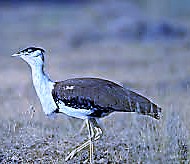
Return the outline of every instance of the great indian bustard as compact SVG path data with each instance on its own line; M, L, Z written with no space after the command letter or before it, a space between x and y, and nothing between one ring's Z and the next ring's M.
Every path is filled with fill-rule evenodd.
M89 134L89 140L88 140L77 147L66 157L66 161L70 159L80 151L86 147L90 145L90 164L93 160L93 142L99 139L103 134L101 129L98 123L99 118L106 116L113 112L135 112L150 116L156 119L160 119L161 108L156 105L152 102L146 98L136 93L117 84L107 80L96 78L81 78L67 79L69 80L55 82L49 79L49 77L45 74L44 69L44 57L45 51L41 48L33 47L29 47L25 49L20 51L12 56L18 56L28 63L31 67L33 84L41 103L43 110L47 116L56 113L63 113L69 116L85 120L88 128Z

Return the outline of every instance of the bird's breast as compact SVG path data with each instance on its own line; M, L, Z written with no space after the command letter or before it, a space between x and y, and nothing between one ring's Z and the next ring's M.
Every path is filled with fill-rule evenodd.
M92 112L91 110L80 108L75 108L70 106L66 106L65 103L60 100L57 104L58 104L60 114L61 113L63 113L69 116L82 119L87 119Z
M50 115L52 113L56 110L57 106L54 100L52 95L53 83L48 81L45 81L43 86L43 84L39 85L34 85L38 96L40 100L42 107L43 110L46 115Z

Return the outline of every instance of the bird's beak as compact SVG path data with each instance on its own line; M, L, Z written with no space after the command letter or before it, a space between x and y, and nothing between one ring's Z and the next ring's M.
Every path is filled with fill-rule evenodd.
M20 53L16 53L10 56L13 56L11 57L21 56L21 54Z

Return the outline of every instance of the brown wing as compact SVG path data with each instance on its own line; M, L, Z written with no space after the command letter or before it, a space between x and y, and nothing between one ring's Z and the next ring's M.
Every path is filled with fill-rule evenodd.
M52 92L55 101L60 100L72 107L77 108L83 108L90 109L95 107L99 110L96 111L104 111L105 115L106 115L114 111L131 112L138 112L144 114L146 114L158 119L159 117L159 113L161 109L156 106L156 105L152 103L146 98L119 85L110 81L96 78L77 78L73 79L69 79L61 82L56 82L55 88Z

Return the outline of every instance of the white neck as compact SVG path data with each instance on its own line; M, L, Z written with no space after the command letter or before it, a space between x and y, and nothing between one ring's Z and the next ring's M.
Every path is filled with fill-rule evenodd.
M43 66L31 66L32 72L32 76L33 84L35 88L38 95L39 96L41 92L42 90L43 92L43 88L47 88L47 84L48 86L51 82L52 84L52 82L44 72L43 70Z
M50 80L48 76L44 73L43 69L43 65L35 65L31 66L32 72L33 85L34 85L36 92L39 98L43 109L46 114L51 114L55 109L56 111L56 105L54 101L51 93L54 85L54 82Z

